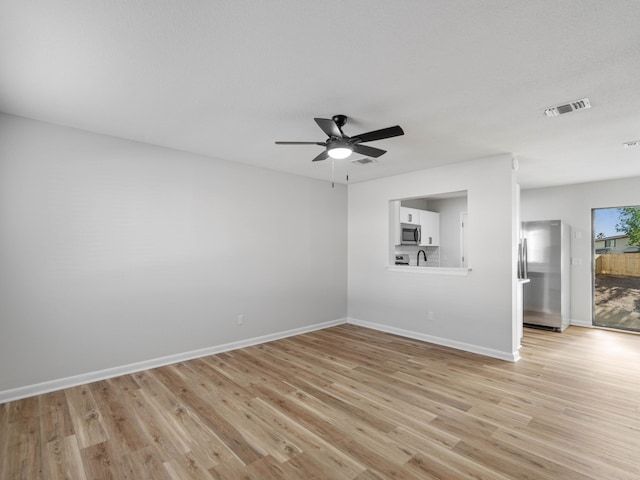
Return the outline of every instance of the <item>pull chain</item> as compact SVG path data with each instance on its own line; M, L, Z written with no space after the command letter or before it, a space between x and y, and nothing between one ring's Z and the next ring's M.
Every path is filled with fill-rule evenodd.
M332 188L335 188L334 178L335 170L335 161L332 157L332 163L331 161L332 169Z

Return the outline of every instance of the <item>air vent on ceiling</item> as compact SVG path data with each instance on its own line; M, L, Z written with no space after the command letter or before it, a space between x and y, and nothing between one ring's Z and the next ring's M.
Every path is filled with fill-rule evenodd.
M376 160L369 158L364 158L356 160L349 162L353 164L364 165L372 163L377 163L377 160Z
M571 112L578 110L586 109L591 108L590 100L586 97L579 100L576 100L565 104L554 106L547 108L544 112L545 116L550 117L554 117Z
M631 141L629 142L624 142L623 145L624 148L636 148L640 146L640 141Z

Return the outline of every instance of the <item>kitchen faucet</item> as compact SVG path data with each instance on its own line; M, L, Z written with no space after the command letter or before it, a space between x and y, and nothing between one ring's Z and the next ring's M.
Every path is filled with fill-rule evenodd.
M417 266L419 266L420 253L422 253L424 256L424 260L426 264L427 262L427 256L425 251L423 250L419 250L417 256Z

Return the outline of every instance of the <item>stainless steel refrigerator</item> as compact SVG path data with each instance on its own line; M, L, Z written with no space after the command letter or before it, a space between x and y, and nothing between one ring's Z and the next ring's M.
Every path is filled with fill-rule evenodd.
M524 284L524 324L537 327L549 329L561 332L570 325L570 227L565 223L559 220L550 221L530 221L522 223L522 229L518 270L520 278L528 278L531 282Z

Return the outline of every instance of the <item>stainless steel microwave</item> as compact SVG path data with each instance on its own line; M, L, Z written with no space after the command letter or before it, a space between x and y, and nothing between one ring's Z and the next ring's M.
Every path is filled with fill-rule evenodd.
M401 245L417 245L420 243L421 233L421 228L419 225L405 224L401 224Z

